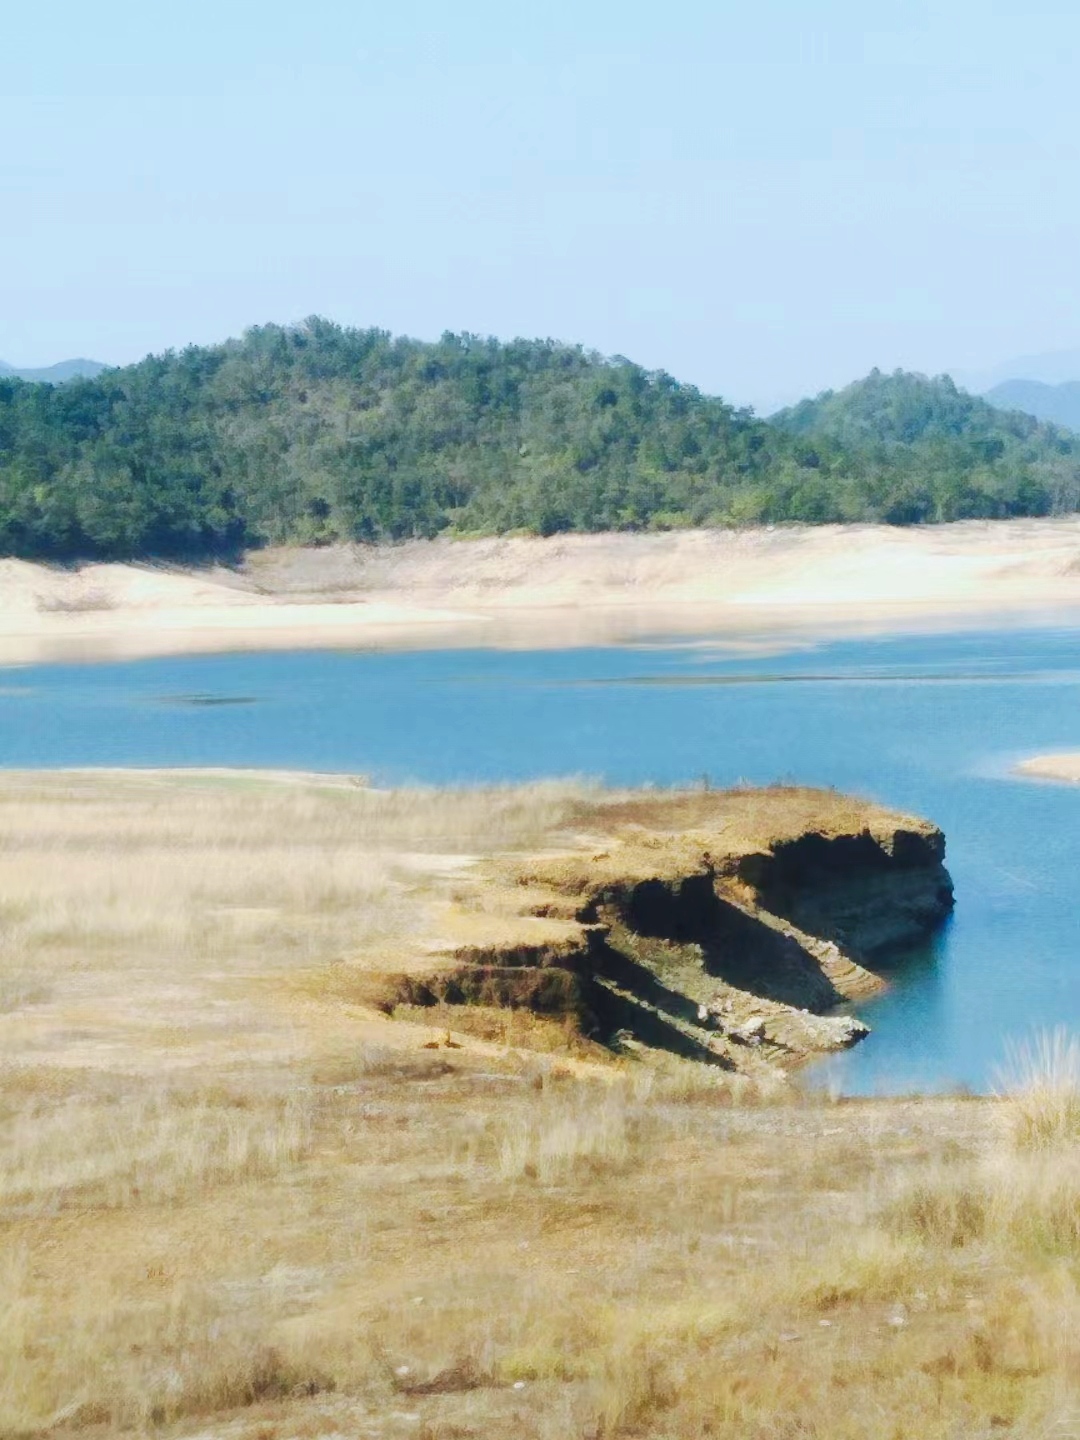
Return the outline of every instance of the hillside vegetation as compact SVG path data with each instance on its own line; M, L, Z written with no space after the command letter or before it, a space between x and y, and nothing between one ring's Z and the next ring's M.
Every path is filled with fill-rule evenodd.
M772 423L794 438L847 457L848 479L839 483L837 496L848 518L882 519L896 524L1071 512L1080 507L1080 438L1018 411L1004 411L957 388L948 376L933 378L901 372L885 375L875 369L868 377L838 392L829 392L772 416Z
M1080 507L1080 439L964 395L949 380L875 373L857 386L804 403L768 423L658 372L551 341L498 341L460 334L425 343L313 319L297 327L265 326L220 346L187 349L56 387L0 378L0 552L34 559L216 554L267 543L319 544L335 540L381 541L438 534L583 531L772 522L881 521L895 523L1064 512Z

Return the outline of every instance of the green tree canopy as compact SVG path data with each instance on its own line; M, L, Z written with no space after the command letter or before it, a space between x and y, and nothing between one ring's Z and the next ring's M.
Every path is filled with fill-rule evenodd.
M426 343L312 319L296 327L262 326L217 347L192 347L58 387L0 378L0 551L12 555L61 558L208 555L266 543L320 544L336 540L386 541L442 533L590 530L787 521L879 520L895 523L1073 510L1080 506L1080 439L1028 417L996 410L941 379L876 373L844 391L807 401L766 422L661 373L550 340L499 341L465 333Z

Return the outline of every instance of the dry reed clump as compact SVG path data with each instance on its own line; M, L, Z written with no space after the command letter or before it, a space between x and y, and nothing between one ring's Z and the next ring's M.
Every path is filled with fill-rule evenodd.
M1069 1256L1080 1246L1080 1155L1073 1151L1032 1155L989 1151L979 1163L966 1167L958 1174L945 1167L917 1181L889 1211L895 1226L902 1232L916 1234L925 1241L951 1248L981 1246L984 1255L988 1248L1013 1250L1031 1257Z
M521 1178L547 1186L591 1176L613 1175L644 1160L644 1140L654 1108L668 1112L668 1124L686 1134L694 1122L677 1114L687 1106L725 1107L734 1104L776 1103L765 1098L771 1087L683 1061L672 1061L668 1067L656 1070L614 1070L607 1080L575 1081L558 1067L538 1068L532 1082L540 1097L525 1113L506 1120L497 1141L497 1174L511 1182ZM778 1083L779 1098L789 1097Z
M1039 1034L1033 1040L1010 1045L999 1083L1002 1094L1001 1114L1011 1142L1017 1149L1029 1150L1059 1146L1064 1143L1080 1141L1080 1039L1061 1028Z
M984 1240L990 1225L992 1198L989 1188L980 1174L966 1167L958 1174L952 1168L942 1167L921 1177L913 1183L909 1181L902 1196L887 1209L889 1221L898 1231L915 1235L923 1241L947 1250L960 1248Z
M743 1109L760 1105L775 1106L798 1103L802 1096L780 1071L754 1076L748 1076L695 1062L661 1055L656 1058L649 1070L635 1077L635 1087L639 1097L670 1105L713 1107L734 1106Z
M592 1172L624 1165L630 1156L632 1113L623 1086L588 1087L569 1096L551 1096L545 1090L534 1111L507 1122L498 1143L498 1173L503 1180L530 1179L545 1184L559 1183L584 1167Z
M301 1096L224 1095L162 1088L120 1095L108 1100L74 1096L60 1102L32 1101L0 1125L0 1216L44 1210L53 1212L74 1206L117 1207L133 1203L160 1204L176 1200L213 1185L273 1175L305 1153L311 1130L311 1103Z
M867 1223L841 1243L832 1242L813 1255L791 1257L775 1295L796 1310L827 1311L846 1304L897 1301L910 1292L921 1269L923 1256L907 1237L894 1237Z
M159 1426L189 1415L224 1413L266 1399L333 1389L333 1382L313 1359L287 1358L265 1340L266 1316L257 1309L225 1304L209 1286L161 1283L162 1298L148 1300L125 1295L115 1287L102 1284L92 1264L66 1314L58 1317L35 1282L29 1246L10 1251L0 1269L5 1319L0 1336L0 1435L42 1434L102 1425L110 1433Z
M1010 1049L994 1107L997 1135L981 1154L960 1165L938 1166L908 1188L890 1212L898 1227L937 1245L954 1248L973 1246L1016 1249L1028 1255L1070 1255L1080 1244L1080 1042L1058 1029Z

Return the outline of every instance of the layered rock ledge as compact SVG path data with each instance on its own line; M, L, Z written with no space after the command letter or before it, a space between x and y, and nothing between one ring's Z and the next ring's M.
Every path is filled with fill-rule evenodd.
M422 943L407 971L378 976L382 1008L449 1005L507 1006L570 1019L582 1032L617 1050L661 1050L746 1073L788 1069L815 1055L854 1044L869 1032L847 1007L885 986L879 971L891 952L926 939L953 909L953 885L944 864L945 837L934 824L828 791L772 787L696 793L638 792L583 800L566 846L528 857L506 855L477 863L439 917L439 933Z

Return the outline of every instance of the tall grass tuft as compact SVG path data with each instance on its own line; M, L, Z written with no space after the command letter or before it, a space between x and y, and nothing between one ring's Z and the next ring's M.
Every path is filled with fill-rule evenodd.
M998 1092L1002 1099L1001 1113L1010 1139L1018 1150L1044 1149L1080 1140L1080 1038L1059 1027L1049 1032L1042 1032L1030 1040L1008 1045L1005 1064L998 1077Z
M611 1092L601 1098L587 1091L584 1097L541 1103L536 1114L517 1117L504 1131L498 1148L498 1171L504 1179L529 1178L545 1183L554 1183L565 1179L578 1169L617 1166L626 1162L630 1149L627 1097L613 1086Z

